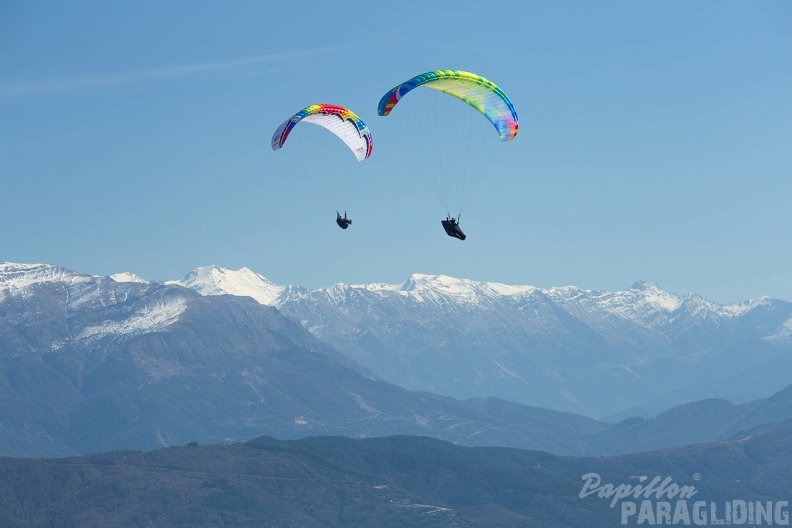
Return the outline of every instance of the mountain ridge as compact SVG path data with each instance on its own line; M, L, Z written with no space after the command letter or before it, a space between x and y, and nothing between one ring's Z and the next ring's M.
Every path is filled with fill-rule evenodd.
M276 296L270 281L260 283L267 293L266 303L301 321L307 329L384 379L412 389L430 391L460 398L495 396L531 405L581 413L595 417L614 415L631 408L670 398L667 407L710 395L702 394L687 400L683 395L709 372L720 372L723 380L771 359L751 350L772 348L777 357L792 347L792 303L764 296L732 304L718 304L693 293L677 296L648 281L637 281L630 289L613 292L565 286L543 289L526 285L512 285L416 273L402 283L337 284L312 290L298 286L280 286ZM173 281L208 295L233 292L205 275L205 281ZM745 379L731 392L712 394L740 401L765 396ZM223 270L223 277L240 277L244 271ZM254 283L247 294L262 296ZM774 380L770 391L785 387ZM233 294L245 294L244 288L234 287ZM718 359L726 353L728 363Z
M206 295L248 296L298 320L306 329L373 374L398 385L459 398L498 397L530 405L585 414L593 417L622 416L629 410L645 407L655 413L679 404L708 397L722 397L738 403L764 396L787 385L771 373L792 367L789 351L792 347L792 303L764 296L721 306L695 294L675 295L648 281L637 281L630 290L610 292L567 286L545 289L416 273L402 283L339 284L313 290L297 286L280 286L246 267L236 271L209 265L190 272L184 280L164 282L184 286ZM99 276L78 274L50 265L5 263L0 270L0 296L44 281L63 280L82 282ZM114 281L156 284L128 273L108 277ZM766 372L768 390L741 372Z

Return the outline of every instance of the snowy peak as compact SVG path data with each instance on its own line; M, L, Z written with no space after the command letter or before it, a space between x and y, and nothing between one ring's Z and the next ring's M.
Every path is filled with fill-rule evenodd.
M534 286L514 286L492 282L482 282L465 279L460 279L444 275L414 274L400 286L400 291L419 296L440 296L454 299L460 302L476 303L487 297L503 297L514 296L539 291Z
M205 267L199 267L189 273L180 281L167 281L166 284L177 284L194 290L203 295L222 295L226 294L251 297L260 303L266 305L273 305L285 288L273 283L261 275L245 267L235 271L213 265Z
M664 290L657 285L653 283L645 281L637 281L631 286L630 290L641 292L645 303L656 310L661 311L672 312L678 309L682 304L682 299L678 296Z
M655 289L660 289L658 285L654 283L648 281L642 280L638 280L631 285L629 289L632 290L636 290L645 291Z
M66 343L87 340L93 341L109 336L128 336L163 331L176 322L188 307L183 291L152 284L130 273L124 273L111 276L81 274L58 266L43 264L19 264L0 262L0 303L11 302L19 308L5 314L33 314L44 319L60 313L69 313L68 333L60 334L56 331L44 332L36 336L39 344L52 351L63 349Z
M460 292L468 289L465 282L471 282L444 275L431 275L416 273L401 285L401 291L415 291L438 290L448 292Z
M119 273L110 275L109 277L116 282L121 283L137 283L148 284L150 282L132 273L128 272Z
M21 264L6 262L0 262L0 300L9 295L16 295L23 294L28 289L33 286L45 283L63 283L70 285L89 282L94 278L89 275L80 274L57 266L46 264Z
M768 296L765 295L743 302L723 306L722 309L727 313L734 316L738 316L751 311L759 307L766 307L771 305L776 301Z
M423 300L445 298L451 298L457 302L469 304L478 302L478 298L471 282L443 275L436 275L414 274L404 283L400 289L406 296L419 300Z

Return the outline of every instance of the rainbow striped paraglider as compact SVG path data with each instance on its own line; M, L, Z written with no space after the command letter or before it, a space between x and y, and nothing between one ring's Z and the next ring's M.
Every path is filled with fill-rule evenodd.
M504 142L514 139L519 129L517 112L507 95L496 84L477 74L458 70L434 70L413 77L389 90L379 101L378 112L379 116L389 116L397 105L400 109L406 106L401 124L406 142L412 140L415 151L411 158L414 166L432 176L436 193L445 207L447 215L442 224L448 235L463 240L467 238L458 225L462 208L485 167L479 164L486 161L494 151L492 136L478 133L479 122L470 115L476 112L466 111L457 103L447 101L461 101L486 118L497 131L499 139ZM412 101L398 104L409 94L430 92L419 88L426 88L451 96L434 98L411 95ZM456 209L456 216L452 215L451 208Z
M315 104L301 110L285 121L278 127L273 135L271 143L273 151L281 148L291 132L299 122L313 123L327 129L341 139L355 155L359 162L370 156L373 148L372 138L367 126L355 113L348 109L340 106L325 104Z
M422 87L430 88L456 97L473 107L486 117L494 126L498 132L501 140L508 141L514 138L518 131L518 117L515 109L508 97L498 86L485 78L472 73L458 70L435 70L414 77L392 89L381 98L378 107L378 115L387 116L401 99L415 88Z

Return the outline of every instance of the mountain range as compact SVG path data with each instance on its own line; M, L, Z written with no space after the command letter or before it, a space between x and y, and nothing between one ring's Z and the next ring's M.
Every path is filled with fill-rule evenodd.
M327 434L361 437L400 434L430 435L464 444L530 447L578 452L587 434L604 426L585 417L534 408L492 398L463 401L404 389L380 380L310 334L299 322L245 296L204 296L184 287L136 281L122 283L109 277L81 274L54 265L0 263L0 454L51 456L127 448L145 449L194 441L213 442L270 434L285 438ZM565 430L564 439L554 437Z
M299 320L242 295L202 295L181 285L152 283L129 275L110 277L81 274L53 265L0 263L0 454L20 456L56 456L124 448L147 449L196 441L204 443L253 437L264 434L287 438L334 434L358 438L396 434L427 435L465 445L514 447L545 450L560 455L615 454L724 439L741 430L792 418L792 387L744 405L709 399L674 408L649 419L633 418L613 424L566 412L542 409L491 397L464 400L406 389L389 383L319 339Z
M722 306L694 294L679 296L648 282L637 282L625 291L609 292L569 287L544 289L431 275L415 274L402 284L342 284L311 290L297 286L281 286L246 268L235 271L212 266L196 269L179 281L169 281L208 295L227 294L250 297L299 320L310 332L385 380L407 388L463 398L493 396L540 407L575 412L594 417L651 415L678 404L716 396L740 403L768 395L792 383L792 303L765 297Z

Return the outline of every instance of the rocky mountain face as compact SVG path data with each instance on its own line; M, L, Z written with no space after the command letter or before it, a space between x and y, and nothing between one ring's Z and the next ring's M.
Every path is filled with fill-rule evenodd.
M236 271L210 266L193 271L179 283L206 295L225 293L250 296L299 320L309 331L387 381L412 389L431 391L460 398L495 396L527 404L601 417L641 413L648 416L681 403L715 396L741 402L769 395L792 381L792 303L765 297L723 306L693 294L678 296L648 282L637 282L627 290L614 292L594 291L571 287L544 289L417 274L401 284L336 285L311 291L298 286L278 286L246 268Z

